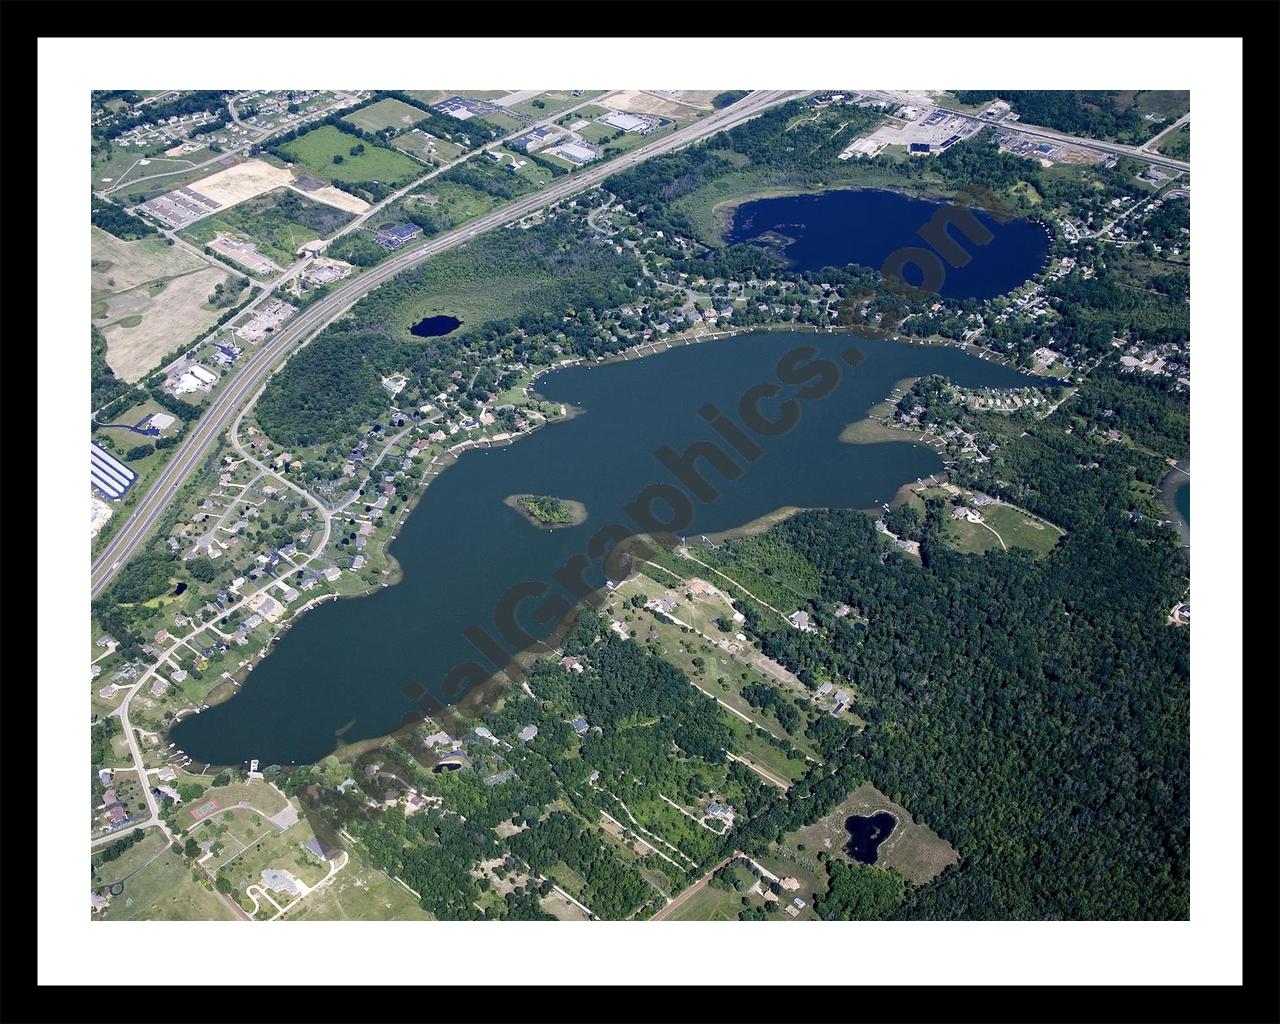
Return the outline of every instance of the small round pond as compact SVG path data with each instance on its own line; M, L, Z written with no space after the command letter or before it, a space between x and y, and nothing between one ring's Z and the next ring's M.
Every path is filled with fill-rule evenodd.
M417 322L410 327L410 333L418 337L439 337L449 334L461 326L461 321L454 317L445 315L438 315L425 318Z
M851 816L846 821L845 826L850 835L850 840L846 848L847 852L857 861L864 864L875 864L878 848L890 835L896 825L896 818L888 812L880 811L870 816Z

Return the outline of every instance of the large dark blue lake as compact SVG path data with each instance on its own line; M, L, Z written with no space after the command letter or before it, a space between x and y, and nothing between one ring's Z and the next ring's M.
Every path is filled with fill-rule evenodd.
M636 529L626 507L649 485L677 482L654 452L666 444L679 453L696 441L720 441L700 410L710 403L740 423L739 400L755 385L778 384L778 361L802 344L816 350L801 365L825 359L839 381L827 397L804 398L793 381L758 403L762 416L778 419L789 397L801 412L795 427L774 437L750 433L764 453L731 481L701 460L696 465L720 493L717 500L692 502L695 519L682 533L693 536L737 527L784 506L870 508L890 499L900 485L936 471L943 465L934 450L909 442L845 445L837 436L903 379L938 372L965 386L1013 387L1034 381L1012 369L968 356L960 350L860 339L848 333L763 332L673 349L649 358L556 370L539 381L541 394L582 411L505 447L467 451L431 484L389 548L404 572L401 582L363 597L324 603L299 618L231 699L180 722L169 737L196 760L231 766L255 757L264 765L314 762L333 751L337 742L380 737L396 729L413 705L404 688L416 683L439 695L446 672L463 661L485 661L463 634L474 623L493 633L496 602L514 584L545 581L553 593L563 593L552 574L572 556L585 553L595 532L612 523ZM588 514L584 524L544 531L504 504L506 497L520 493L549 494L585 502ZM604 585L603 563L594 556L582 576L593 587ZM535 636L546 634L531 618L540 601L522 604L524 628ZM852 367L841 360L852 349L863 357ZM649 507L664 517L668 508L658 501Z
M780 251L792 269L806 271L853 263L880 270L889 256L905 247L930 248L920 232L946 204L874 188L765 198L744 203L736 209L726 240L732 244L761 239ZM1043 224L1017 217L1001 224L984 211L973 211L978 220L992 235L984 245L968 239L953 226L948 234L971 258L961 267L942 259L943 279L936 293L949 298L990 298L1012 290L1040 272L1047 263L1050 240ZM908 284L918 287L924 284L921 267L909 262L900 273Z

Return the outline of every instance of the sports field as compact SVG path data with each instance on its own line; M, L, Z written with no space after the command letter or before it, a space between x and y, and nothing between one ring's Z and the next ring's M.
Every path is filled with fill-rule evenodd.
M365 142L330 125L324 125L284 145L282 150L317 177L344 182L362 182L377 181L393 186L404 184L423 172L423 168L408 157L394 150ZM352 156L351 149L362 145L364 151ZM335 163L335 157L341 157L341 162Z

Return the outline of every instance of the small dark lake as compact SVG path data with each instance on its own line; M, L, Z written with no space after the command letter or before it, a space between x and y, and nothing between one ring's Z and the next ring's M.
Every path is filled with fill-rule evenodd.
M410 333L418 337L438 337L446 335L457 329L461 325L461 321L451 316L443 315L439 315L425 318L417 322L410 327Z
M174 592L175 596L183 594L187 590L188 586L187 582L179 582L176 586Z
M736 209L726 241L734 245L762 237L786 259L790 269L804 271L857 264L879 270L890 255L907 247L922 248L941 256L920 233L942 209L954 205L874 188L765 198L744 203ZM950 298L989 298L1006 293L1036 275L1047 263L1050 239L1043 225L1031 220L1013 219L1001 225L985 211L973 210L978 221L992 236L970 239L955 225L945 232L970 257L965 265L953 265L948 259L937 260L944 273L938 294ZM900 272L908 285L923 285L922 268L909 261Z
M883 842L888 839L896 825L896 818L887 812L881 811L869 816L851 816L846 821L845 826L850 835L850 840L845 849L859 862L867 865L876 863L878 849Z
M1174 496L1175 507L1184 520L1189 527L1190 519L1190 485L1189 480L1177 489Z

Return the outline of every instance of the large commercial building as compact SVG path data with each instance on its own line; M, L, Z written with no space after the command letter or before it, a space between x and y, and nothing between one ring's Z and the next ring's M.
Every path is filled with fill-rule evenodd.
M625 112L617 112L602 119L604 123L625 132L635 131L648 126L649 122L643 118Z
M423 234L422 228L415 224L407 224L385 229L376 234L375 240L377 244L389 250L397 250L401 248L414 238Z

